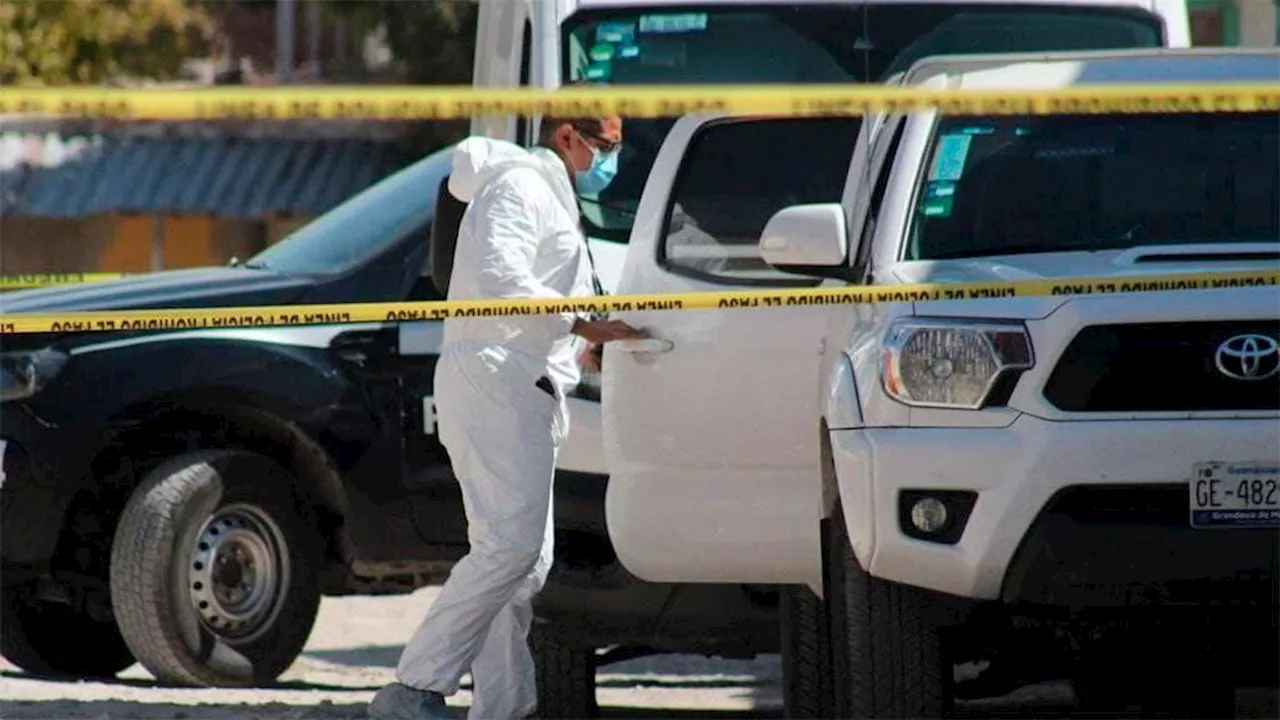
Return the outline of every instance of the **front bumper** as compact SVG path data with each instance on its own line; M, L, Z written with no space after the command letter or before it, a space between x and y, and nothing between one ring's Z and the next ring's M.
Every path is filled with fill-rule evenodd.
M971 598L1076 605L1106 605L1175 600L1168 592L1204 581L1271 583L1280 554L1280 530L1190 528L1187 480L1197 462L1267 460L1280 457L1280 437L1275 418L1058 422L1022 415L1006 428L884 428L831 431L833 458L855 554L873 576ZM899 497L901 490L971 490L978 494L958 541L950 545L913 538L904 532Z

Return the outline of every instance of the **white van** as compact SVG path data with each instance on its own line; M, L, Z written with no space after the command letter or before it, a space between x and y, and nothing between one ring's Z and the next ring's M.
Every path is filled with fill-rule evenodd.
M1230 716L1235 686L1275 686L1278 653L1273 584L1280 572L1280 296L1273 284L1247 283L1205 291L1073 295L945 301L618 314L667 342L606 348L604 371L608 527L622 564L642 579L665 582L774 582L813 590L794 590L797 612L784 614L787 665L809 695L798 703L825 717L938 717L952 700L952 663L990 661L976 687L1011 689L1024 680L1072 677L1079 701L1113 713L1132 701ZM619 291L642 294L792 287L892 286L1107 276L1119 287L1136 276L1221 271L1273 271L1280 265L1280 123L1262 112L1230 114L945 117L931 111L877 118L860 132L848 118L684 117L671 130L646 185ZM910 68L901 82L924 89L1061 89L1093 84L1280 83L1280 50L1181 49L929 58Z
M480 0L473 85L481 87L533 87L553 89L578 80L616 85L713 83L717 84L882 82L923 56L942 54L1190 46L1190 30L1185 0L702 0ZM659 149L676 118L634 119L625 121L625 139L616 179L599 197L582 199L591 250L604 290L617 292L642 190ZM598 378L588 374L579 397L572 400L573 427L559 466L575 472L605 472L598 406ZM473 118L472 133L531 145L535 141L538 118L510 116Z

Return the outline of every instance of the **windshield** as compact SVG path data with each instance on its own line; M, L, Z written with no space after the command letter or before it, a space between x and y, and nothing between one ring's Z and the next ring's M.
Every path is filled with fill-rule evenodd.
M449 156L447 152L431 155L369 187L244 262L245 267L261 267L289 274L322 275L342 273L379 254L425 227L431 218L434 207L435 190L449 169Z
M954 3L899 3L863 6L834 2L829 4L688 5L644 12L635 8L583 10L570 17L563 26L563 80L633 84L736 84L880 82L920 58L936 54L1102 49L1162 46L1163 28L1159 18L1147 12L1113 7L1057 6L1043 3L978 7ZM647 175L674 118L625 119L624 143L615 180L598 198L583 198L583 211L592 236L626 243Z
M914 203L906 259L943 259L1188 243L1274 242L1280 240L1280 129L1274 113L1204 114L943 118L938 122L927 160L927 171Z

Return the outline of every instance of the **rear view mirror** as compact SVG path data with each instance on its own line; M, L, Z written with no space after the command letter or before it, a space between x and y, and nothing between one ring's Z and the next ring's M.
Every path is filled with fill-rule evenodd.
M780 269L825 268L843 265L847 257L848 241L843 208L839 203L798 204L784 208L772 216L763 230L759 244L762 257L767 263Z
M441 296L447 298L449 282L452 269L459 228L466 204L454 197L448 190L449 175L445 175L438 186L435 210L428 245L427 260L427 273Z

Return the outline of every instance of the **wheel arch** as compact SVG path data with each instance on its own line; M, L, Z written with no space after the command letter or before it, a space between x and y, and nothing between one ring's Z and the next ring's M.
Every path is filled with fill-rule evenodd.
M830 436L830 428L825 417L820 420L819 436L820 470L819 480L821 484L820 493L821 505L819 515L819 520L829 520L834 512L836 503L840 496L840 491L837 479Z
M328 562L342 561L341 526L351 511L346 489L328 449L293 419L300 416L289 401L239 389L213 387L155 394L126 405L105 424L100 440L90 453L89 472L70 493L55 556L64 562L87 545L85 534L103 534L105 554L83 570L105 571L112 535L120 512L144 476L167 458L204 449L236 448L261 453L282 465L295 478L290 491L314 517L325 543Z

